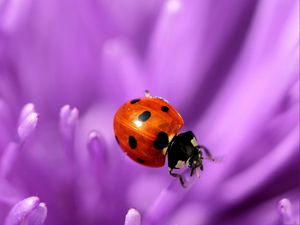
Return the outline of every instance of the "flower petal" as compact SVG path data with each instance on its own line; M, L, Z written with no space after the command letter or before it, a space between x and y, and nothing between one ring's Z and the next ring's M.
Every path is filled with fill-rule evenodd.
M44 223L46 216L47 212L45 204L40 202L39 198L37 197L29 197L19 202L13 206L8 215L5 222L5 225L19 225L23 224L34 225L41 225Z
M181 103L184 110L193 112L194 117L210 103L216 92L228 75L228 71L235 60L245 36L255 6L255 2L246 2L235 1L235 7L230 7L227 1L219 1L213 5L208 1L194 1L168 0L165 4L157 21L157 25L151 38L147 60L147 65L149 77L150 90L167 98L172 102Z
M47 208L45 204L46 203L40 203L28 216L27 220L27 224L30 225L43 225L46 219L47 215Z
M16 30L24 21L30 11L32 5L32 1L30 0L21 1L19 0L14 0L10 1L7 1L6 4L0 2L0 8L2 3L4 6L4 11L2 16L0 11L0 14L1 19L0 24L0 29L2 28L5 32L10 33Z
M24 194L20 187L19 189L7 181L2 179L0 179L0 203L4 203L7 204L12 205L16 202L20 200ZM1 208L0 206L0 210L1 212Z
M163 190L162 190L153 203L145 215L145 224L150 225L161 224L162 220L166 218L168 214L169 214L175 209L177 205L184 197L188 192L189 188L194 184L196 180L196 176L190 177L190 169L186 169L182 174L185 178L187 187L185 188L182 187L178 179L173 179L173 181Z
M88 140L87 147L91 156L91 158L97 161L99 165L100 164L107 163L108 158L107 157L105 146L105 144L103 138L99 132L95 130L94 130L90 132L88 136Z
M221 192L224 200L226 199L227 202L234 202L238 199L242 198L246 198L250 193L257 192L257 189L265 183L276 174L280 172L287 162L297 155L297 151L295 150L299 148L299 131L297 126L293 131L292 130L283 141L277 147L274 151L272 151L266 156L256 163L255 163L248 169L240 174L235 175L235 176L227 181L223 184ZM247 182L250 178L252 182ZM239 185L246 183L248 185ZM266 169L266 165L268 165L268 169Z
M11 143L10 143L4 151L0 159L0 179L3 178L5 178L14 166L17 156L18 158L19 152L19 145L13 142Z

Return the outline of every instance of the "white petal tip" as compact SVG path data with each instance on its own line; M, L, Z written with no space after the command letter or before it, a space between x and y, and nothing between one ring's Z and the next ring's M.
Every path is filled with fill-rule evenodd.
M140 225L141 223L141 216L138 210L137 210L133 208L132 208L130 209L129 209L126 215L125 221L125 225Z
M37 125L39 116L38 115L36 112L32 112L28 114L19 124L17 132L18 132L18 135L21 141L23 141L31 134L32 134L35 129Z
M65 124L66 125L73 125L77 120L79 116L79 112L77 108L71 108L70 105L65 105L61 108L60 113L60 117L61 123Z
M35 112L35 107L33 103L28 103L24 105L21 111L19 118L19 123L20 123L31 113Z
M98 138L98 131L93 130L93 132L92 130L89 134L89 138L88 136L89 140L89 141L94 139L97 138Z
M65 105L61 108L60 113L60 118L64 118L69 116L68 115L70 114L71 109L69 108L71 108L70 105Z
M66 136L68 136L72 135L79 117L79 112L77 108L71 108L70 105L65 105L61 108L60 113L60 124L61 132Z

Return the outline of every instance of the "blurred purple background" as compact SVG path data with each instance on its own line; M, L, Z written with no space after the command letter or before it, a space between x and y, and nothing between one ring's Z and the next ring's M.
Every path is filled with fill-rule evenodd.
M0 0L0 224L57 225L100 225L118 224L135 225L142 224L163 225L262 224L266 225L289 224L299 224L299 4L298 0L226 1L169 0L165 1L105 0L78 1L64 0ZM183 190L176 179L169 176L166 167L158 169L146 168L126 158L115 142L112 127L112 119L117 108L126 101L142 96L146 88L154 95L164 97L181 113L185 121L184 130L193 130L201 144L208 146L214 154L223 158L220 163L204 162L204 171L199 179L192 180L189 188Z

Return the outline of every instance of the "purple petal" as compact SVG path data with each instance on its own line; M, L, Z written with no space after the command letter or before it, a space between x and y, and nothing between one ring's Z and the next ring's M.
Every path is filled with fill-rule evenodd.
M0 206L2 202L3 203L10 205L12 205L16 202L20 200L24 195L23 191L19 188L16 187L7 181L0 178ZM1 210L1 206L0 208Z
M276 149L271 152L266 156L259 161L255 163L248 169L240 174L238 174L224 183L221 191L224 199L225 199L229 202L233 202L241 198L245 198L251 193L257 190L257 188L263 185L273 175L278 173L285 167L285 163L291 159L296 156L297 152L296 150L299 146L299 133L298 128L295 128L279 145ZM241 186L239 184L247 182L249 178L253 178L247 185ZM268 164L268 169L263 169L267 166Z
M181 201L188 192L190 187L193 185L196 180L196 176L190 177L189 175L190 171L191 170L187 169L182 174L185 178L187 182L187 188L183 188L178 180L179 179L173 179L173 180L169 185L168 187L161 191L161 192L157 197L154 202L145 215L145 224L150 225L158 224L163 222L161 218L164 218L174 210L179 202Z
M46 203L40 203L28 216L27 220L27 224L30 225L40 225L44 224L45 221L47 216L47 208L45 204Z
M195 118L201 110L201 106L206 107L220 85L224 84L222 81L229 75L228 71L237 54L248 27L255 3L253 2L243 3L235 0L234 8L230 7L226 1L220 1L213 6L207 1L177 1L171 0L166 2L157 21L158 22L151 38L147 61L148 69L150 88L153 92L157 92L171 101L182 105L187 110L188 101L191 101L190 107L195 111Z
M179 205L179 207L175 209L174 210L172 214L170 215L170 219L167 224L173 225L174 224L184 224L193 225L206 224L205 222L205 218L209 212L207 212L207 208L203 205L201 203L197 202L198 203L191 203Z
M15 129L12 129L14 124L12 120L12 114L10 109L9 106L6 101L5 101L0 97L0 139L0 149L7 145L10 140L13 133L15 133ZM0 88L1 90L1 86Z
M106 101L113 99L114 100L120 100L120 93L122 93L122 97L125 101L131 98L142 95L146 88L146 84L144 83L143 76L144 72L141 66L141 62L132 46L125 40L121 39L112 39L104 43L100 60L100 69L102 74L100 84L99 93L104 97ZM135 85L133 89L127 89L126 87L130 86L134 83ZM119 90L115 92L110 89ZM110 86L111 88L105 88ZM101 81L105 80L105 82Z
M19 225L23 224L34 225L41 225L44 223L46 216L47 212L45 204L40 202L39 198L37 197L29 197L19 202L13 206L13 207L6 218L5 225Z
M142 174L136 176L131 183L131 184L127 193L128 204L133 206L137 208L142 212L147 212L148 209L153 205L156 200L156 198L160 195L161 191L165 189L169 182L174 180L172 176L167 180L158 175L154 176L151 176L146 174ZM177 182L179 182L175 178L174 179Z
M4 5L4 11L2 16L0 11L0 15L2 19L3 18L0 22L0 28L2 27L4 31L10 33L16 30L27 16L30 11L32 2L31 0L21 1L17 0L7 1L3 3L1 3L0 4L0 8L2 4Z
M98 155L101 150L101 141L99 132L95 131L91 131L88 136L88 140L87 144L89 152L92 156Z
M106 153L105 144L103 138L99 132L94 130L95 131L91 131L88 136L88 141L87 146L92 159L96 160L98 164L106 164L108 159Z
M16 160L19 154L20 149L19 144L13 143L14 142L10 143L4 151L1 158L0 159L0 179L6 177L14 166Z

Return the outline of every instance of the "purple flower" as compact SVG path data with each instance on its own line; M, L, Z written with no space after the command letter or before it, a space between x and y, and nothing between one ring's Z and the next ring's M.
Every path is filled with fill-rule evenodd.
M262 224L266 225L289 224L299 224L299 9L299 2L295 0L279 1L220 1L216 2L191 0L143 1L69 1L0 0L0 224L57 225L95 224L157 225L186 224L190 225L211 224ZM146 168L128 159L115 142L112 126L112 119L117 108L126 101L142 96L147 88L152 94L166 98L182 115L185 121L184 130L193 130L201 144L208 146L216 157L222 159L217 163L204 162L204 169L199 178L189 176L189 170L182 170L189 182L189 188L183 189L177 180L168 175L166 167L160 169Z
M46 207L44 203L40 203L39 199L36 197L30 197L28 198L23 200L17 203L11 210L6 219L5 224L8 225L31 224L38 225L43 224L46 218L47 211Z

